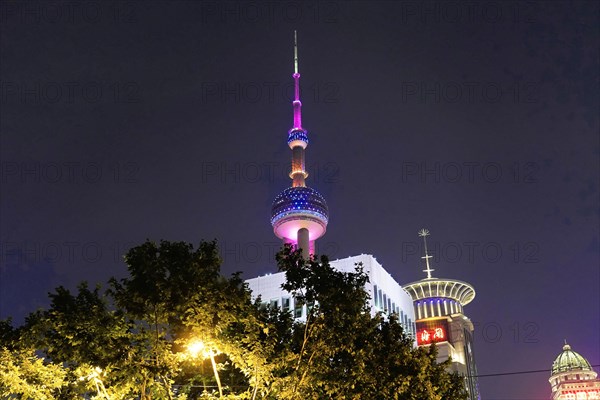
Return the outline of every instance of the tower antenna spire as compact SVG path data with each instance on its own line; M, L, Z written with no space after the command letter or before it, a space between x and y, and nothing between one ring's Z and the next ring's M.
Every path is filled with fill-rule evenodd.
M421 257L422 258L426 260L426 264L427 268L422 271L427 273L427 279L432 279L431 272L435 271L436 270L430 268L430 266L429 259L433 256L428 255L428 251L427 246L426 237L430 235L429 231L427 229L423 228L418 232L418 236L423 237L424 242L424 246L425 256Z
M294 31L294 72L293 76L294 80L294 86L295 88L294 93L295 95L293 103L294 111L294 127L301 128L301 107L302 105L300 101L300 81L299 83L300 76L298 64L298 52L297 35L297 31Z
M304 150L308 144L308 140L307 131L302 126L302 119L301 112L302 104L300 98L300 76L298 64L298 54L297 31L294 31L294 72L292 76L294 80L294 99L292 103L293 109L293 126L288 132L288 146L293 150L292 169L290 176L293 181L293 186L305 186L305 179L309 176L305 169Z
M298 54L297 47L298 49L297 42L297 32L295 29L294 34L294 70L295 74L298 74L299 73L298 68Z

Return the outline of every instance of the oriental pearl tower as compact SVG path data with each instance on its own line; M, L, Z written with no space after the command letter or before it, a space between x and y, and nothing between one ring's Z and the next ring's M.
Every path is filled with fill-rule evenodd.
M282 191L275 199L272 207L271 222L275 235L287 243L293 244L302 251L304 258L308 259L315 249L314 244L317 239L324 235L328 222L328 208L324 197L317 191L307 186L305 182L308 176L305 167L305 150L308 144L308 133L302 126L301 116L300 85L300 75L298 67L298 56L297 35L294 31L294 72L292 76L294 80L293 121L293 126L288 132L287 142L292 152L292 159L290 177L292 181L292 186Z

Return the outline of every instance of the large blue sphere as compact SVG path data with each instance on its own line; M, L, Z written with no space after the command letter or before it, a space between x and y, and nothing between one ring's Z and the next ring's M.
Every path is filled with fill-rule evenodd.
M277 196L273 202L271 222L274 225L283 218L287 217L292 218L295 216L309 216L317 219L326 225L328 221L328 209L327 204L323 196L317 190L307 187L291 187L286 189Z

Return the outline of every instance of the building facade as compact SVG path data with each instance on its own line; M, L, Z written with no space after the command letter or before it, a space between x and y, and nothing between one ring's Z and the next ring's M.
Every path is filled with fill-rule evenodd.
M600 400L600 380L588 361L578 353L572 350L570 346L565 342L562 352L558 355L553 363L549 381L551 388L552 400Z
M365 288L370 297L369 307L373 316L379 311L386 315L396 313L405 331L414 337L416 332L415 317L411 297L377 261L372 255L361 254L357 256L331 261L330 265L335 269L342 272L355 272L356 264L361 264L364 271L370 279ZM285 273L280 272L250 279L246 281L251 291L256 297L260 295L263 302L291 311L295 319L305 320L307 313L307 305L297 305L294 298L280 287L285 281Z

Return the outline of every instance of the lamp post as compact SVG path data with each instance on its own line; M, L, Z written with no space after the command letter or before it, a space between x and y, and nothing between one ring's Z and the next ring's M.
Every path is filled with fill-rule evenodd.
M86 379L94 382L98 395L103 395L106 399L111 400L102 381L100 378L100 374L104 371L99 367L94 367L89 375L80 377L79 380L84 380Z
M202 354L203 358L209 357L212 365L214 374L217 384L219 392L219 397L221 398L223 394L222 389L220 378L218 372L216 363L214 357L218 353L211 349L207 348L203 341L198 340L194 340L187 345L187 348L190 355L195 358L200 354Z

